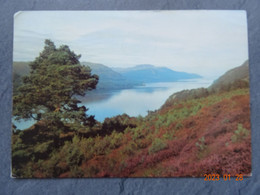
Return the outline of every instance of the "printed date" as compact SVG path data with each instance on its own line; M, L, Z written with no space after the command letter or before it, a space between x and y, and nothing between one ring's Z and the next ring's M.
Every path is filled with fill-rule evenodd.
M218 174L204 174L204 181L219 181L220 179L220 175ZM229 181L231 177L230 174L224 174L223 176L223 180L225 181ZM235 177L236 175L236 179L234 180L238 181L242 181L243 179L243 175L241 174L236 174Z

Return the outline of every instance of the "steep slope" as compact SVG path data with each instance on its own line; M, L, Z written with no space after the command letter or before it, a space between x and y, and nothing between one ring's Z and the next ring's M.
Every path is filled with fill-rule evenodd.
M205 97L211 94L216 93L242 88L248 88L249 86L249 69L248 60L241 65L228 71L223 75L218 78L211 86L206 89L207 88L203 88L188 90L184 90L173 94L167 99L165 103L162 107L163 108L176 102L181 101L192 99L195 99Z
M146 64L142 64L144 65L138 65L134 67L130 68L124 68L126 69L120 68L115 68L114 70L118 71L120 73L125 77L130 80L133 80L145 83L154 82L172 82L185 79L190 79L201 78L201 76L196 74L192 74L184 72L177 72L165 67L156 67L152 65Z
M216 80L209 88L209 90L218 91L222 89L224 89L228 86L245 85L249 85L249 64L247 59L241 66L234 68L228 71L223 75Z

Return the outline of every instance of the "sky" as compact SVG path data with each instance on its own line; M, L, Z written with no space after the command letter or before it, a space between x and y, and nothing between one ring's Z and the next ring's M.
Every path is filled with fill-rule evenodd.
M14 17L14 44L13 57L14 61L33 61L43 49L45 39L51 39L58 48L61 45L67 45L77 54L81 54L81 61L85 61L103 64L112 67L129 67L141 64L152 64L156 66L167 67L176 71L181 71L199 74L206 78L215 79L230 69L242 64L248 57L247 21L245 11L203 11L198 11L25 11L16 13Z

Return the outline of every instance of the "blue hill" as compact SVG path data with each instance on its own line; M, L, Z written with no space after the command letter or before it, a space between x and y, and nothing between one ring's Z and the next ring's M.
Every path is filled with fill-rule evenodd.
M82 65L88 66L90 67L93 74L97 74L99 77L99 81L97 87L97 89L105 90L118 89L123 89L134 88L132 87L142 84L131 80L129 80L125 77L119 73L113 70L109 67L102 64L95 63L89 62L81 62Z
M148 64L143 64L130 68L114 68L114 70L121 74L124 77L129 80L133 80L139 82L147 83L152 82L172 82L187 79L192 79L201 78L201 76L197 74L195 74L183 72L174 71L168 68L164 67L156 67L152 65Z

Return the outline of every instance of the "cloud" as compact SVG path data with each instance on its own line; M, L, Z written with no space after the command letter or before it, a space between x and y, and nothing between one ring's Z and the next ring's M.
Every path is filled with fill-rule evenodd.
M66 44L77 53L82 55L82 61L89 61L101 63L111 66L116 66L120 67L146 63L154 64L160 66L166 66L175 70L192 72L200 74L206 77L216 77L228 70L243 63L248 57L246 15L244 11L85 11L74 12L72 11L42 11L40 12L23 12L15 18L14 45L14 60L33 60L43 48L44 39L49 38L53 40L56 45Z

